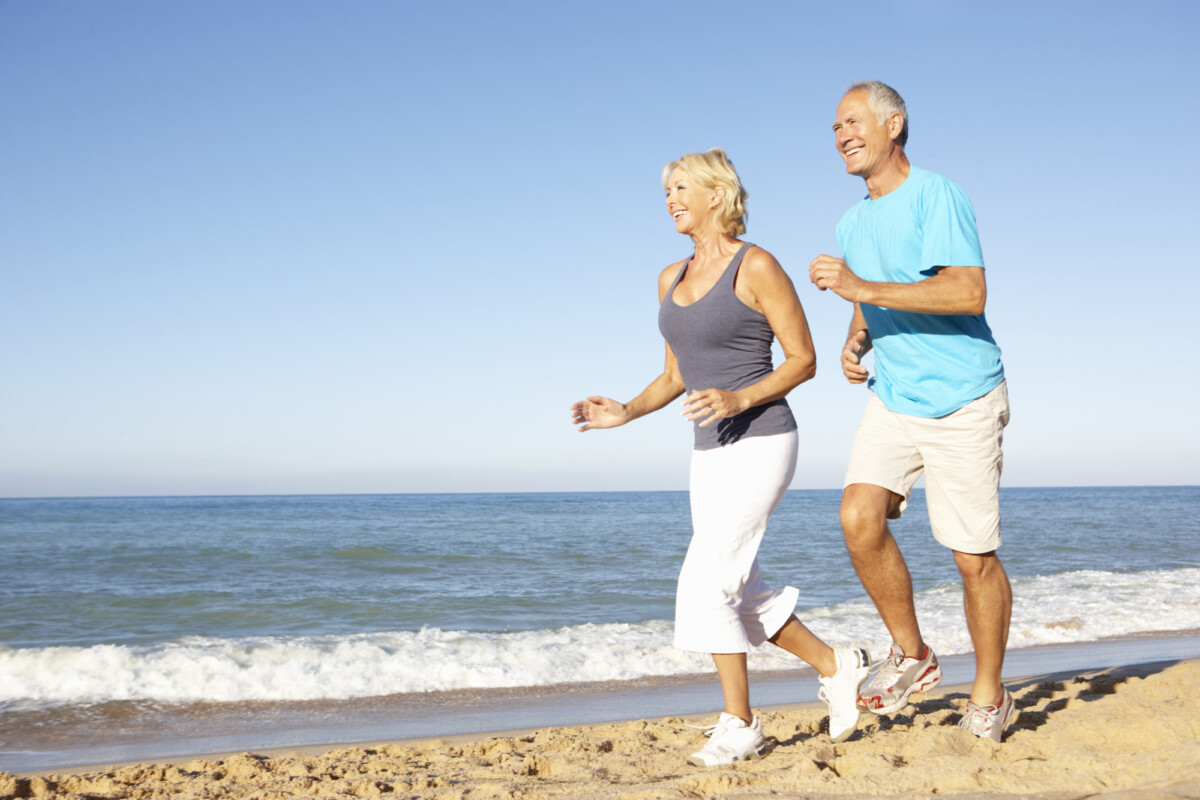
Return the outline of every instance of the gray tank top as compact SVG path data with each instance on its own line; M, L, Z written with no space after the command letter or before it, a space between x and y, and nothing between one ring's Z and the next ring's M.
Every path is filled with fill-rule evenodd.
M736 254L717 282L706 294L690 305L680 306L673 299L673 292L686 273L691 257L686 260L661 303L659 315L659 328L675 355L687 392L712 388L735 391L758 382L773 371L771 348L774 335L765 315L751 308L736 296L734 288L735 279L745 253L752 244L747 242ZM694 422L695 450L710 450L750 437L780 434L795 430L797 426L786 400L780 399L747 410L741 414L702 428Z

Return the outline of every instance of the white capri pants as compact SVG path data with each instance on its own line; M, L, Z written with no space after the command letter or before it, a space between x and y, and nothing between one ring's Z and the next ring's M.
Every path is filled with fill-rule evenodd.
M760 576L757 554L769 517L782 498L793 477L797 463L798 433L794 431L783 434L747 438L719 448L693 451L690 478L690 502L694 532L678 579L674 645L683 650L715 654L748 652L752 646L761 645L781 629L793 613L798 599L798 588L771 589Z

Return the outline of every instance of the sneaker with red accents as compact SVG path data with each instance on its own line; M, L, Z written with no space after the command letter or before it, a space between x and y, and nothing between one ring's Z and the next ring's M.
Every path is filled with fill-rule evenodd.
M1014 700L1010 692L1002 686L1002 697L999 705L980 706L968 700L966 711L958 726L980 738L986 738L1000 742L1005 728L1019 716Z
M930 690L941 682L942 673L932 649L926 645L923 657L919 658L906 657L900 645L893 643L888 658L879 664L878 670L859 695L859 703L865 709L880 715L892 714L906 706L911 695Z

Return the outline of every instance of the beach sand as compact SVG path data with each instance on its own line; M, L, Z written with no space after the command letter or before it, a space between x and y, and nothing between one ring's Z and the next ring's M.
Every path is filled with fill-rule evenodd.
M807 703L759 710L769 745L761 759L709 770L688 765L685 758L703 744L703 735L686 724L712 723L714 716L671 718L357 746L248 753L45 774L0 774L0 798L27 797L94 798L322 798L375 796L475 800L481 798L607 800L666 800L672 798L853 798L954 796L1051 800L1092 797L1120 800L1200 796L1200 658L1081 672L1054 673L1008 682L1022 714L1000 743L975 739L955 727L966 700L966 686L937 689L890 719L864 714L858 733L842 744L829 743L823 704Z

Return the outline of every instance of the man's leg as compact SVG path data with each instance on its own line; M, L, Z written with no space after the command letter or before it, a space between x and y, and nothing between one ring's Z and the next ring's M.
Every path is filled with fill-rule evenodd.
M915 610L911 577L901 552L888 527L887 519L898 507L903 497L874 484L856 483L845 487L841 508L841 519L846 545L855 569L864 588L873 601L894 642L900 646L908 657L920 658L925 649Z
M976 673L970 700L980 706L997 705L1002 698L1001 675L1008 636L1012 605L1011 588L1005 571L995 552L980 554L971 554L955 551L955 560L963 580L966 618L975 653Z
M935 539L952 550L964 585L964 608L976 659L976 672L971 699L977 706L993 706L1002 700L1001 674L1011 618L1012 593L1008 578L995 550L1001 545L999 487L1003 461L1002 440L1009 415L1006 388L1004 384L942 419L926 421L920 435L925 466L926 502Z

